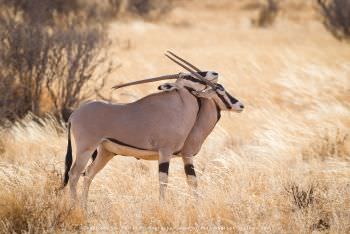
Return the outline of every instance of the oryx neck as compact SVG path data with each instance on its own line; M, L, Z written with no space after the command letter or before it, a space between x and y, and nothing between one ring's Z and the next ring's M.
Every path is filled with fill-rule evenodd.
M197 118L199 113L199 112L201 108L201 99L195 95L194 94L193 92L196 91L196 90L190 87L186 86L185 87L184 85L185 89L187 89L189 93L195 97L197 101L198 107Z

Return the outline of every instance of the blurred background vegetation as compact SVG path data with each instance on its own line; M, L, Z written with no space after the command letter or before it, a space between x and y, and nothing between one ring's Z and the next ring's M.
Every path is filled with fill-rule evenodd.
M350 93L349 0L170 0L0 0L0 233L84 232L117 230L146 231L166 231L202 230L219 231L226 226L231 232L244 233L311 233L350 233L350 130ZM123 157L113 159L94 180L89 201L89 216L85 217L70 206L68 190L57 191L61 184L67 138L64 122L75 108L88 99L104 99L119 103L131 102L156 91L155 83L135 86L111 93L110 88L117 83L182 71L177 66L165 59L162 53L168 49L172 49L201 68L218 71L223 85L246 105L246 110L240 114L225 112L194 160L198 174L200 200L193 200L186 185L182 159L171 160L168 197L166 205L158 202L158 163Z
M67 120L72 108L77 106L79 102L95 94L103 98L99 91L105 84L104 80L114 67L110 64L106 65L107 61L107 52L109 43L106 34L106 22L126 13L143 17L150 17L154 10L159 14L165 14L170 8L170 4L159 1L148 1L132 0L128 1L116 0L103 1L53 0L1 0L0 5L0 58L0 88L1 98L0 121L22 118L29 112L37 116L41 116L47 113L52 113L59 119ZM94 80L94 86L89 89L87 84ZM99 81L95 82L94 77L98 77ZM101 74L101 67L104 69Z
M99 91L105 84L105 80L116 67L108 59L108 48L110 44L106 31L109 22L113 20L125 20L129 18L138 18L155 22L160 20L176 6L185 4L185 1L175 0L168 1L154 0L107 0L101 1L91 0L87 1L73 0L0 0L0 9L0 122L12 121L24 117L29 111L37 116L42 116L48 113L52 113L59 119L66 120L71 112L81 101L94 95L106 99ZM311 3L298 4L291 1L272 0L260 1L240 1L240 8L244 11L254 11L251 21L252 25L258 27L269 27L282 15L288 14L288 10L296 10L303 7L313 8L318 18L333 35L340 40L348 40L350 36L350 2L346 0L316 0ZM202 1L198 4L212 4L208 1ZM98 77L98 81L94 79Z

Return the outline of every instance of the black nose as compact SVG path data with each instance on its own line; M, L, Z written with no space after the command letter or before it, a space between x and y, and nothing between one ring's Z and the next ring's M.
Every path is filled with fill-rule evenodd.
M244 107L244 105L241 104L240 107L242 110Z
M217 75L219 74L216 72L211 73L216 76Z

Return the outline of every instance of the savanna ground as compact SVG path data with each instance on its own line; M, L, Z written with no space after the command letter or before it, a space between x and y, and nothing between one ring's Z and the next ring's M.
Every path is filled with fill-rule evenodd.
M182 159L171 160L166 203L158 202L158 163L116 156L97 176L91 185L88 216L84 217L80 210L70 208L68 188L64 191L58 190L61 182L67 138L64 126L49 118L34 121L31 116L19 121L12 128L1 130L0 151L0 232L53 232L57 231L108 232L114 231L129 232L178 232L299 233L319 232L340 233L350 233L350 49L349 44L337 41L324 29L311 5L300 9L297 4L288 4L288 11L282 12L273 26L266 28L254 27L251 23L252 12L228 1L213 3L207 1L203 4L192 2L174 8L169 14L154 21L146 21L130 19L109 22L109 36L113 43L113 59L122 66L111 75L105 93L115 83L182 71L163 56L164 51L171 49L203 69L214 70L220 72L220 81L231 93L245 104L245 110L241 114L225 112L216 128L206 141L201 151L194 159L199 181L199 199L193 198L185 180ZM157 90L155 83L122 89L113 93L114 101L123 102L132 101Z

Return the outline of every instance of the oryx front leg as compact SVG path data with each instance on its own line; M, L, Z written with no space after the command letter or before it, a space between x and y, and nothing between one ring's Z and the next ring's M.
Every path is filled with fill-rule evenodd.
M88 193L90 185L92 181L98 172L113 158L114 154L104 149L102 145L101 144L98 148L98 152L96 158L88 167L85 173L84 180L83 188L82 197L81 203L83 208L86 210L87 205Z
M191 156L189 157L183 157L184 167L185 173L187 178L187 182L190 187L195 190L198 186L198 184L194 167L193 162L193 160Z
M169 164L172 154L171 152L164 151L160 150L159 153L159 195L160 200L163 200L165 196L165 192L167 187L168 179Z

